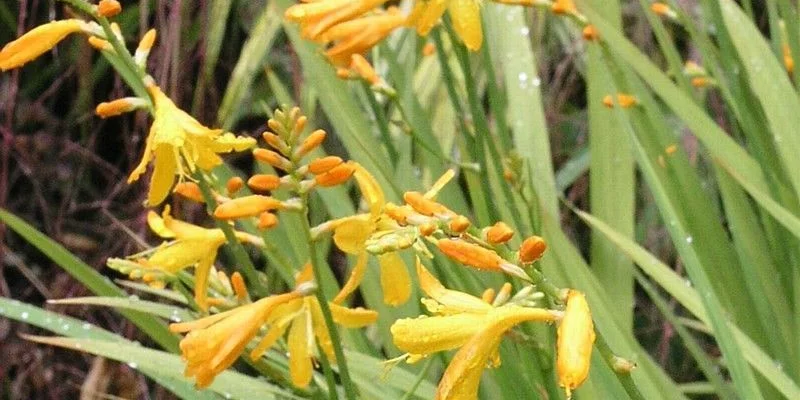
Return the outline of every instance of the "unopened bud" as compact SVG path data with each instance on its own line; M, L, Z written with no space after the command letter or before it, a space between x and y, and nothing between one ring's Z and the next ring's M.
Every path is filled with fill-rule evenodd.
M102 16L107 18L115 16L119 14L123 10L119 2L115 0L101 0L97 6L97 10L98 14Z
M457 233L462 233L468 229L471 224L469 219L462 215L458 215L449 222L449 228L452 232Z
M630 360L620 357L616 356L612 356L612 367L614 371L618 374L629 374L637 367L636 363Z
M90 45L94 48L99 51L114 51L113 46L107 41L98 37L94 36L90 36L87 40Z
M296 157L301 158L319 146L324 140L326 136L326 132L320 129L311 133L301 144L297 150L295 154Z
M503 285L492 303L494 306L498 306L502 305L506 303L510 297L512 286L510 283L506 282Z
M329 187L338 185L348 180L355 172L355 167L349 163L344 163L335 167L323 174L317 175L314 180L318 186Z
M145 65L151 49L153 46L156 39L157 34L155 29L150 29L145 34L140 41L134 55L134 59L137 65L144 67Z
M617 103L623 108L630 108L638 104L638 101L635 96L628 94L619 93L616 97ZM612 95L606 95L602 101L604 106L608 108L613 108L615 104Z
M204 203L205 201L199 186L196 182L182 182L175 185L174 192L190 200L200 203Z
M327 172L333 168L343 163L343 161L340 157L334 156L329 156L320 158L314 160L308 164L308 171L314 175L321 174Z
M575 5L573 0L557 0L551 5L551 10L554 14L559 15L573 14L577 12L577 9Z
M288 160L276 152L262 148L258 148L253 151L254 157L259 161L269 164L274 167L287 171L292 169L292 163Z
M429 236L433 234L438 228L438 227L435 223L431 222L418 226L418 228L420 235L425 236Z
M421 193L414 191L404 193L403 197L404 201L419 213L426 216L443 215L451 214L452 212L443 205L427 198Z
M541 258L547 247L546 243L543 238L536 236L532 236L524 240L519 250L519 260L523 263L531 263Z
M651 11L660 16L675 20L677 19L677 15L674 10L671 9L669 5L659 2L651 4Z
M258 215L265 211L270 211L279 209L283 206L280 201L268 196L258 195L251 195L230 200L217 206L214 212L214 216L219 219L233 219L254 216Z
M595 41L599 39L599 33L596 27L595 26L590 24L591 25L587 25L583 28L582 33L583 38L587 41Z
M492 288L486 288L482 294L481 299L485 302L491 305L494 300L495 296L495 290Z
M574 290L570 290L567 297L566 307L563 318L557 330L557 370L559 385L564 388L568 399L572 391L583 383L588 375L593 345L595 338L594 326L588 304L583 293Z
M434 44L429 42L424 45L422 52L423 56L428 56L433 55L436 50L436 48Z
M437 246L441 252L450 258L462 264L483 270L501 271L501 264L505 262L497 253L493 251L472 243L461 240L447 239L438 240Z
M239 191L244 186L244 182L241 177L235 176L237 177L231 177L226 183L226 190L229 196L233 195Z
M508 225L501 221L488 228L485 228L482 232L484 240L489 243L495 245L505 243L510 240L514 236L514 232Z
M136 97L129 97L110 101L112 102L103 102L98 105L95 110L96 115L102 118L107 118L120 115L124 113L132 111L145 106L145 101Z
M259 215L258 225L257 223L258 229L265 230L270 229L276 226L279 221L276 215L270 212L264 212Z
M263 192L268 191L272 191L278 188L281 183L281 179L277 175L271 174L256 174L248 179L247 184L252 190L257 191Z
M266 131L262 135L265 141L273 148L278 151L282 153L287 154L289 148L286 142L279 136L272 132Z
M243 278L241 274L237 271L231 275L231 284L239 302L246 302L249 298L249 294L245 283Z
M380 77L369 62L360 54L356 53L351 56L351 63L350 67L363 79L372 85L378 84L380 81Z

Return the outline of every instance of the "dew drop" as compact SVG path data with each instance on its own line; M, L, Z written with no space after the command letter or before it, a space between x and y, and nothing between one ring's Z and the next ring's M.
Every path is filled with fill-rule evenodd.
M27 320L29 318L29 314L26 310L26 312L22 312L20 316L22 318L20 319Z
M692 282L688 279L687 278L684 282L687 287L692 287Z
M686 242L686 243L691 244L693 243L693 238L692 236L688 236L685 238Z
M520 30L520 34L523 36L528 36L530 32L530 30L527 26L523 26Z
M63 324L61 327L61 329L65 331L69 331L71 328L72 327L68 324Z
M537 76L532 79L531 82L533 86L537 87L541 85L541 79Z
M139 299L140 298L136 295L131 295L130 294L129 299L133 301L138 301Z
M82 325L82 329L85 330L90 330L92 326L90 323L85 323L83 324Z
M135 362L128 362L127 364L130 368L135 369L139 368L138 367L138 364Z
M521 72L518 74L518 78L520 82L524 82L527 81L528 77L527 73L523 72Z

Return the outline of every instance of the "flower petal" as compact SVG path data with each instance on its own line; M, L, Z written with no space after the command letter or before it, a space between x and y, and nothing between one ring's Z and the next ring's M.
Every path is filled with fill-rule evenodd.
M490 326L473 336L456 354L446 370L439 384L436 396L437 400L457 400L477 399L478 388L483 371L501 341L503 331L494 326Z
M380 279L385 303L392 306L397 306L406 302L410 296L411 292L411 280L405 264L400 256L395 252L389 252L379 256L379 261L381 269Z
M155 166L151 180L147 202L149 206L154 206L160 204L167 197L174 182L177 169L177 162L176 157L173 151L174 147L167 145L158 145L155 150Z
M480 298L458 291L446 289L422 264L418 257L417 259L417 273L420 281L420 285L425 293L437 302L441 304L441 308L438 312L445 314L450 314L466 312L473 313L485 313L492 310L492 306L484 301Z
M306 313L300 313L293 321L290 329L288 338L289 362L290 373L293 384L298 387L307 387L311 380L313 369L311 357L309 339L312 334L310 320L310 314Z
M378 182L364 167L357 163L354 176L359 186L359 188L364 198L369 206L370 212L373 217L377 216L381 211L385 202L385 196Z
M377 321L378 315L377 311L361 308L361 307L353 309L341 306L331 302L329 304L333 319L336 323L348 328L360 328L371 324Z
M334 303L340 303L350 295L354 291L357 289L363 279L366 270L368 259L368 254L365 252L361 252L358 256L356 264L351 272L350 276L339 292L332 301Z
M436 352L457 348L465 344L470 338L487 325L488 320L484 315L463 313L454 315L399 319L390 328L395 345L402 350L411 354L418 354L425 355Z
M481 47L483 37L482 36L480 9L479 1L473 0L449 0L449 13L453 21L453 26L458 36L462 39L469 50L476 51Z
M350 254L358 254L364 251L365 242L375 230L375 224L371 220L351 219L340 224L335 228L333 238L336 245L340 250Z

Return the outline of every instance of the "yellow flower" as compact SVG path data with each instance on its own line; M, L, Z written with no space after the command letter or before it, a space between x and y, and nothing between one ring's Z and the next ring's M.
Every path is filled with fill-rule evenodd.
M170 324L170 331L179 333L189 332L180 343L181 352L187 364L184 374L188 377L195 377L197 386L201 388L209 385L217 375L233 364L250 341L257 333L275 307L290 301L301 298L305 295L304 288L283 294L270 296L247 305L241 306L231 310L193 321L184 323Z
M387 11L340 23L325 31L318 39L324 43L335 43L325 53L330 62L337 66L349 66L354 54L361 54L367 51L390 34L394 30L403 25L406 19L396 7L390 7Z
M538 308L524 307L510 303L498 306L494 306L480 298L461 292L447 289L423 267L418 259L417 269L422 289L430 298L422 301L434 316L402 319L396 321L391 328L394 342L397 347L409 353L408 363L415 362L436 352L460 348L445 372L439 384L436 399L476 399L478 387L483 370L487 366L499 366L498 346L505 332L520 323L527 321L553 322L561 317L561 312Z
M322 34L333 26L344 22L352 20L372 10L386 2L388 0L321 0L293 5L285 11L285 18L293 22L300 23L302 37L313 40L318 40Z
M51 49L68 35L74 33L83 31L89 33L93 31L91 25L84 21L77 19L69 19L65 20L52 21L39 26L26 33L19 38L5 45L0 52L0 70L4 71L19 67L32 60Z
M405 24L416 28L419 35L426 36L447 10L453 22L453 27L468 49L475 51L481 48L483 38L482 33L480 11L480 2L476 0L417 0L413 9Z
M166 207L161 218L151 210L148 215L148 223L152 231L165 239L175 239L159 247L148 257L138 261L143 267L167 272L173 274L185 268L195 266L195 302L204 310L208 308L207 289L209 274L216 259L218 250L226 241L225 235L221 229L208 229L175 219L169 215L169 207ZM262 239L243 232L236 232L236 236L240 241L253 243L258 245L263 243Z
M155 107L155 117L146 141L143 157L128 179L128 184L136 181L145 171L148 163L153 157L155 164L147 200L148 205L154 206L160 203L167 197L177 175L181 180L198 169L209 170L223 162L217 153L246 150L256 144L255 138L236 136L231 133L225 133L220 129L209 129L179 108L164 94L158 86L153 85L148 88Z
M307 387L312 377L313 369L312 356L317 344L324 351L327 358L333 362L336 360L331 339L328 332L319 302L315 296L308 295L301 298L292 300L278 307L271 313L266 322L269 326L269 330L258 344L250 353L251 359L256 360L275 344L278 339L288 331L287 343L289 355L289 364L290 374L293 384L298 387ZM359 328L374 323L379 315L374 311L361 308L352 309L329 303L333 318L336 323L348 328ZM298 286L311 281L312 276L311 265L307 264L303 271L299 273L297 278Z
M583 383L588 375L593 344L595 340L594 326L588 304L583 293L571 289L568 293L565 312L557 332L557 369L559 380L559 385L565 388L566 396L570 397L572 391Z

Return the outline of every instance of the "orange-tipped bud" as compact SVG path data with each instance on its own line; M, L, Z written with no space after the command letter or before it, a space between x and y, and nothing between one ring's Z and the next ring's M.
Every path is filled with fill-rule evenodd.
M432 223L426 223L419 226L418 227L418 228L420 235L425 236L429 236L431 235L437 230L438 226L434 223L430 222Z
M436 50L436 48L434 44L430 42L429 42L424 45L422 52L423 56L428 56L433 55Z
M135 110L144 106L145 102L141 99L133 97L128 97L115 100L108 102L103 102L98 105L95 110L96 115L102 118L107 118L120 115L127 112Z
M346 80L348 79L352 79L353 77L351 70L343 67L340 67L336 69L336 74L338 78Z
M629 94L619 93L617 96L617 103L623 108L630 108L638 104L638 99L634 96ZM615 104L612 95L606 95L602 101L604 106L608 108L613 108Z
M258 195L252 195L234 199L221 204L215 209L214 214L216 218L225 220L232 219L255 216L260 214L265 211L270 211L280 209L282 205L280 201L268 196Z
M494 301L495 295L495 290L492 288L486 288L482 294L481 299L485 302L490 304Z
M257 174L248 179L247 184L252 190L262 192L275 190L280 186L281 182L280 178L276 175L272 174Z
M509 182L513 183L515 180L515 176L514 172L509 169L505 168L503 172L503 176L506 181Z
M449 228L451 232L458 233L462 233L468 229L471 224L469 219L462 215L458 215L449 222Z
M69 19L65 20L53 21L39 26L26 33L19 38L5 45L0 52L0 70L7 70L19 67L36 58L53 48L54 46L70 34L82 31L88 24L78 19Z
M595 41L599 39L599 32L595 26L590 24L584 27L582 31L583 38L587 41Z
M153 46L156 39L157 34L155 29L150 29L142 38L139 43L134 55L134 59L137 65L144 67L145 65L151 49Z
M710 84L710 80L706 77L700 76L702 77L696 77L692 78L690 82L692 86L698 88L702 88L707 86Z
M291 170L292 166L291 162L276 152L262 148L258 148L253 151L253 156L259 161L267 163L276 168L281 169L285 171Z
M257 225L258 229L265 230L270 229L276 226L279 221L276 215L272 213L268 212L262 212L259 216L258 224Z
M324 173L343 163L343 161L340 157L334 156L328 156L320 158L314 160L308 164L308 168L309 172L315 175Z
M237 271L232 274L230 280L231 284L239 302L245 302L249 298L249 294L244 280L241 274Z
M326 131L319 129L310 134L300 145L296 152L296 156L300 158L304 156L313 150L321 144L324 140L326 136Z
M351 57L351 63L350 67L363 79L369 83L373 85L380 83L380 77L370 63L360 54L353 54Z
M97 6L97 10L98 14L102 16L107 18L115 16L119 14L122 10L122 6L118 1L114 0L101 0Z
M559 15L573 14L577 12L577 9L573 0L557 0L551 5L551 10L554 14Z
M513 236L514 232L508 225L503 222L498 222L490 227L483 230L483 237L485 241L491 244L495 245L504 243L510 240Z
M674 10L672 10L670 6L664 3L658 2L651 4L651 11L660 16L672 19L676 19L677 15Z
M593 323L589 307L584 295L581 292L569 289L564 316L557 330L557 370L559 385L564 388L568 399L573 390L582 384L588 376L593 344L595 340L595 335Z
M274 149L282 152L289 148L285 141L273 132L266 131L261 135L267 143Z
M411 215L412 211L405 207L398 206L392 203L387 203L385 206L384 211L387 215L400 225L407 225L408 219Z
M338 185L348 180L355 172L355 166L349 163L343 163L331 169L325 173L316 176L315 179L316 184L323 187L329 187Z
M199 186L196 182L182 182L175 185L174 192L190 200L200 203L204 203L205 201Z
M237 177L231 177L226 183L226 190L229 196L234 194L241 190L244 185L244 181L241 177L235 176Z
M99 51L114 51L113 46L107 41L98 37L94 36L90 36L87 40L90 45L95 49Z
M531 263L541 258L547 247L546 243L543 238L536 236L532 236L524 240L519 250L519 260L523 263Z
M788 43L784 43L782 47L782 53L784 65L788 73L792 75L794 68L794 61L792 56L791 49Z
M428 216L441 215L448 215L453 213L443 205L427 198L421 193L414 191L404 193L403 197L404 201L420 214Z
M671 144L673 145L670 145L665 148L665 152L666 154L671 156L672 155L678 150L678 146L675 144Z
M483 270L498 271L502 271L501 265L505 262L496 252L484 248L478 245L461 240L447 239L438 240L437 246L441 252L450 258L462 264Z

